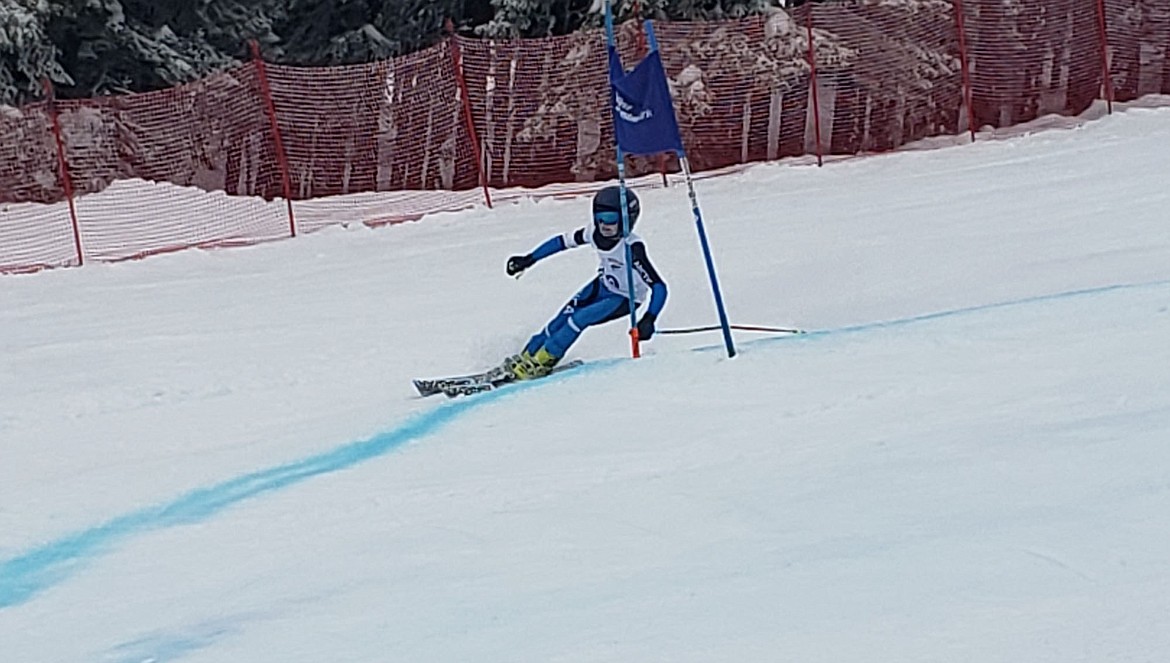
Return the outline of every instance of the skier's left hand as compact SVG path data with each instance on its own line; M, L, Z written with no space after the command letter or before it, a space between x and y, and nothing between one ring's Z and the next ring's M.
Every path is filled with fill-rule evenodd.
M638 340L641 341L649 340L653 335L655 331L655 324L657 316L654 313L646 312L639 321L636 327L638 334Z

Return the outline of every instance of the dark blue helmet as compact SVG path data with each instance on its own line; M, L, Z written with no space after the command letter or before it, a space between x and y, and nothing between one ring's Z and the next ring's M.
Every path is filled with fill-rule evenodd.
M594 195L592 202L592 208L595 230L604 237L621 236L621 186L614 185L603 188ZM626 188L626 205L629 221L629 230L632 231L640 212L640 201L633 191Z

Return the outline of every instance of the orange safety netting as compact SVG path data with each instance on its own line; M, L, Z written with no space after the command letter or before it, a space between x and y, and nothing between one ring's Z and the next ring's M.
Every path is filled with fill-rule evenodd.
M383 62L343 67L299 68L252 61L187 85L151 93L0 108L0 271L21 271L100 260L118 260L190 247L246 244L281 238L340 223L382 224L483 203L490 187L502 198L517 197L516 187L584 188L615 176L604 32L594 30L542 40L500 41L453 37L425 51ZM842 0L720 23L658 23L654 26L691 165L695 172L790 156L884 152L924 138L1017 124L1048 114L1076 115L1097 99L1127 101L1149 93L1170 93L1170 0ZM631 67L648 47L642 25L632 22L619 26L617 38L623 61ZM676 168L673 159L631 158L628 171L635 175Z

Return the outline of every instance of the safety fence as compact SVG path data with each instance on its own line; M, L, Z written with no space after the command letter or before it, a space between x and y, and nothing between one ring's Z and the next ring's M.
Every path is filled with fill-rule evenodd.
M0 271L19 271L130 258L191 247L248 244L302 234L336 223L382 224L524 195L523 187L583 188L615 176L604 33L593 30L541 40L493 41L452 36L431 49L386 61L354 66L302 68L267 63L255 49L251 61L193 83L156 92L80 100L46 100L19 108L0 107ZM854 154L887 151L920 139L1017 124L1048 114L1078 115L1097 99L1128 101L1144 94L1170 92L1170 0L846 0L816 3L732 22L655 24L691 166L698 172L800 155ZM641 26L633 21L620 26L617 40L625 62L634 62L646 48ZM671 158L632 159L628 167L635 175L675 169Z

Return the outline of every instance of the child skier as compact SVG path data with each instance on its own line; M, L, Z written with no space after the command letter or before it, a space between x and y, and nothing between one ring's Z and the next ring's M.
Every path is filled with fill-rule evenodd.
M505 368L514 379L523 380L546 376L560 360L585 328L621 318L630 310L625 248L622 242L621 198L619 186L609 186L597 192L592 201L593 224L573 232L551 238L528 254L509 257L506 267L507 274L517 276L540 260L564 250L591 244L597 252L599 259L598 275L580 290L547 325L530 339L522 352L505 361ZM667 286L651 264L642 240L631 232L640 212L639 200L632 191L626 190L626 200L630 231L628 238L634 276L634 307L642 304L649 290L650 304L636 326L639 340L650 340L655 330L655 322L667 299Z

